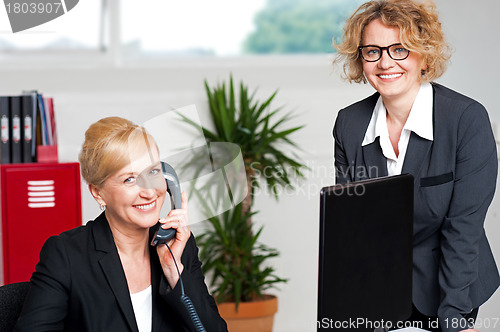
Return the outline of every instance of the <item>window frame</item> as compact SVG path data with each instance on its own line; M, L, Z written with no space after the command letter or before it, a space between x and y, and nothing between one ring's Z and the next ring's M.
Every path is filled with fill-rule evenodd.
M39 69L62 68L79 68L83 67L98 68L106 67L117 68L148 68L152 67L169 68L215 67L278 66L303 65L316 64L320 58L330 62L333 56L333 46L332 53L320 54L267 54L220 56L154 56L142 55L135 57L129 57L123 54L121 40L120 0L101 0L103 8L102 15L101 40L108 39L108 43L99 50L42 50L0 51L0 69L33 68Z

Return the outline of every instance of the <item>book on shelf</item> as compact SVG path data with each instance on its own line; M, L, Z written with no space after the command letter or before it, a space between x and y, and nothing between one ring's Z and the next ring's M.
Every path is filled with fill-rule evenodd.
M57 144L56 127L53 98L46 97L34 90L35 91L24 91L21 95L0 96L1 141L0 163L4 164L11 163L52 162L57 162Z
M10 163L10 102L10 98L7 96L0 96L0 117L1 127L0 136L1 140L0 145L0 163Z
M11 123L11 163L22 163L22 152L21 129L21 96L11 96L10 99Z
M36 140L34 140L34 118L36 115L37 108L32 95L30 94L23 94L22 99L22 123L23 161L24 163L35 162L36 160Z

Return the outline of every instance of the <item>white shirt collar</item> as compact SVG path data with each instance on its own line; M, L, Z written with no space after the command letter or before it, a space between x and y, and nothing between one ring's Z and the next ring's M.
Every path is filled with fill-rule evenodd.
M422 84L416 97L407 120L404 126L403 130L409 130L414 132L421 137L428 140L433 141L433 90L431 84L427 82ZM363 146L373 143L377 137L381 137L388 136L386 117L387 111L380 96L374 108L371 119L366 131L362 145Z

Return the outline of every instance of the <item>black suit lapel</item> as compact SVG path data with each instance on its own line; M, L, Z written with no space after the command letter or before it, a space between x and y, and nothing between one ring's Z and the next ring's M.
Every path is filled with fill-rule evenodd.
M388 175L387 166L387 160L383 154L379 141L379 137L377 137L374 142L371 143L362 147L364 162L365 160L365 170L352 170L359 173L355 175L357 181L364 179L360 176L358 180L358 174L363 171L367 173L366 178L373 178L380 177Z
M138 332L138 329L128 289L128 286L125 275L112 235L109 225L103 212L97 219L93 231L96 250L103 252L103 256L99 257L99 264L118 303L121 311L129 326L131 331ZM113 317L109 317L109 319L113 319Z
M131 330L137 332L138 330L128 288L128 287L124 273L119 257L113 253L108 253L99 260L99 263L113 292L121 310Z
M432 141L422 138L413 132L411 134L408 145L402 170L402 174L408 173L414 176L415 180L417 179L423 164L426 159L432 145Z
M156 250L156 247L150 247L151 272L152 294L152 299L153 303L163 303L158 298L160 297L160 293L159 289L161 280L163 273ZM165 317L165 312L161 312L166 309L162 307L153 305L153 310L152 331L155 332L164 330L162 317Z
M382 152L380 144L380 137L376 137L376 139L370 144L362 146L364 165L348 165L356 168L352 169L354 181L385 176L388 176L387 165L387 161ZM366 133L367 128L370 122L376 104L380 96L378 92L374 93L374 94L360 102L359 102L358 106L360 110L358 115L352 124L353 128L352 133L359 135L358 139L361 144ZM364 169L360 169L360 167L364 167Z
M428 140L421 137L412 131L411 134L408 145L402 170L402 173L408 173L414 176L416 182L419 177L419 175L425 160L427 160L428 155L430 151L433 141ZM432 123L434 135L435 137L436 109L437 97L435 92L434 83L432 83L433 93L433 125Z

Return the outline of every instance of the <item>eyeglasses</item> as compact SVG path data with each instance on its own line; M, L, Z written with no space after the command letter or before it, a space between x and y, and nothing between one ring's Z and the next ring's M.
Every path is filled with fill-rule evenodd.
M363 59L368 62L375 62L379 60L382 56L382 51L386 50L390 58L394 60L398 61L406 59L409 55L410 51L404 47L400 43L396 43L385 47L381 47L373 45L360 46L359 51Z

